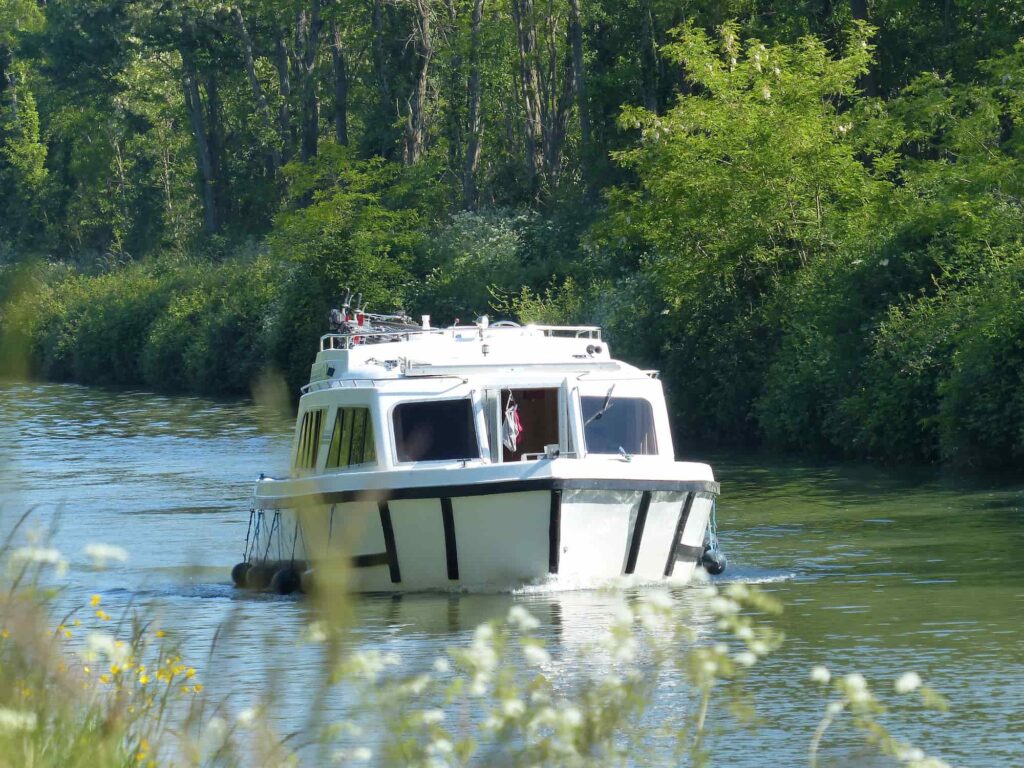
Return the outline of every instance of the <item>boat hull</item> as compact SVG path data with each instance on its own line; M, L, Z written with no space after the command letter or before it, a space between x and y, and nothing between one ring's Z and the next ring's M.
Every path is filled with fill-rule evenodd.
M541 478L462 486L432 486L373 492L345 491L306 496L299 504L277 503L273 509L260 510L260 529L278 537L276 545L268 539L271 550L316 566L319 560L341 556L352 564L352 584L357 591L407 591L475 589L500 590L553 582L565 588L596 586L622 578L642 583L688 579L701 556L708 518L719 487L712 481L619 480Z

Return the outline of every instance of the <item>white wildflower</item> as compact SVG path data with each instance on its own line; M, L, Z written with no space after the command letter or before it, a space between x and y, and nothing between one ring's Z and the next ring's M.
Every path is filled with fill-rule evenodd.
M710 610L717 615L724 616L732 615L738 613L740 609L740 605L733 600L723 597L715 597L710 601L709 606Z
M717 654L722 655L726 655L729 649L727 644L723 643L718 643L713 646L712 650Z
M810 679L814 682L824 685L829 683L831 679L831 674L827 667L823 665L815 665L810 672Z
M631 625L634 619L634 614L630 607L624 602L618 602L612 607L610 612L613 624L627 627Z
M236 717L236 723L243 728L251 728L255 723L258 716L254 708L248 708L239 712Z
M520 605L515 605L510 608L507 618L508 623L524 632L529 632L535 630L540 626L540 622L528 611Z
M914 691L921 687L922 681L919 675L915 672L906 672L897 679L894 684L895 691L900 694L906 694Z
M34 731L37 726L37 715L33 712L22 711L5 708L0 708L0 732Z
M744 651L737 654L734 658L736 663L744 667L751 667L757 662L757 656L753 653L749 651Z
M203 729L201 737L201 741L204 747L208 750L215 750L223 745L228 733L228 727L226 722L221 718L217 716L212 716L206 723Z
M520 717L525 713L526 709L524 702L518 699L503 699L501 706L503 715L507 718L513 719Z
M735 600L740 601L745 599L749 596L750 592L749 588L744 583L732 583L727 586L725 590L726 596Z
M671 595L665 590L655 590L644 595L642 599L644 603L654 608L666 611L672 610L674 604Z
M398 666L401 662L401 657L396 652L387 652L380 656L382 663L386 666Z
M451 670L451 666L448 660L442 657L437 657L433 663L433 670L439 674L448 674Z
M349 749L336 751L333 755L333 759L336 763L359 762L367 762L373 757L373 753L371 749L364 746Z
M494 638L494 629L488 622L477 626L474 631L473 642L482 644L491 642Z
M639 644L636 638L630 635L618 639L613 648L613 653L615 660L625 662L630 662L635 659L639 648Z
M421 722L426 725L431 725L439 723L444 719L445 715L444 711L440 709L430 709L428 710L424 710L420 715Z
M829 715L834 716L838 715L842 711L844 707L843 703L838 701L830 701L826 708L826 711Z
M771 91L766 85L762 90L762 97L767 101L771 99Z
M583 718L581 711L577 707L568 706L561 713L561 719L568 727L577 728L582 724Z
M749 644L749 650L753 653L759 656L764 656L768 654L769 650L767 644L762 641L756 640Z
M452 753L454 748L452 742L444 738L433 741L427 748L428 752L435 755L448 755Z
M701 667L703 672L708 675L712 676L716 674L718 670L718 665L715 661L707 660L702 663Z
M404 687L406 691L414 696L420 696L426 688L430 681L430 676L423 674L425 675L420 675L407 682Z
M550 654L540 645L530 644L523 647L523 655L529 665L538 667L550 663L551 659Z
M96 661L102 656L106 657L112 664L121 665L126 663L130 655L129 650L124 643L120 643L111 635L100 632L91 632L86 638L86 650L83 656L89 661Z
M108 561L126 562L129 556L127 550L119 546L102 543L88 543L83 550L85 555L91 560L94 567L102 569L106 567Z
M752 640L754 636L754 632L750 626L744 625L739 627L735 631L735 636L739 639L747 641Z
M843 680L848 692L867 691L867 682L864 676L859 673L851 673L844 676Z
M10 560L13 564L35 563L41 565L52 565L59 575L63 575L67 569L68 565L61 552L53 547L26 546L16 549L11 553Z
M922 761L925 757L925 753L919 748L908 746L903 746L897 749L896 754L897 759L903 762L917 762Z

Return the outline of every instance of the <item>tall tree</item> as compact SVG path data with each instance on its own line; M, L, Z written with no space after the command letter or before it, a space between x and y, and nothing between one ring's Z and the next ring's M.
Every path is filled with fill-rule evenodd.
M415 163L422 157L426 144L426 120L427 98L431 61L434 55L434 42L432 34L432 22L433 10L430 0L412 0L413 12L413 82L412 91L407 100L407 111L404 158L407 164Z
M332 37L332 43L331 47L334 79L334 115L335 137L336 142L341 145L349 145L348 128L349 70L341 27L337 21L332 21L331 25Z
M237 5L231 9L231 14L238 31L243 59L256 107L256 111L262 126L265 135L264 140L268 145L268 156L272 174L276 173L282 162L282 158L275 132L272 114L261 83L256 70L252 39L241 10Z
M467 90L467 139L462 174L463 205L468 210L476 210L478 192L476 179L480 156L482 123L481 116L482 74L481 57L481 27L485 0L473 0L473 7L470 25L469 60L470 68Z

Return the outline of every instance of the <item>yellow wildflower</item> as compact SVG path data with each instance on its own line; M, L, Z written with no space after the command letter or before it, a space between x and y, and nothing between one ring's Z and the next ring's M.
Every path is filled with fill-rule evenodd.
M93 594L90 601L90 605L94 608L100 604L101 600L101 596L98 594Z
M195 669L193 668L188 668L186 672L186 677L190 679L195 676Z
M164 630L158 630L154 633L157 638L161 638L165 637L166 634Z
M203 684L198 683L193 686L193 691L197 694L201 692L203 688Z
M106 684L111 682L111 678L109 674L105 673L101 675L100 674L99 681Z
M110 619L110 616L102 609L97 609L96 616L102 620L106 621Z

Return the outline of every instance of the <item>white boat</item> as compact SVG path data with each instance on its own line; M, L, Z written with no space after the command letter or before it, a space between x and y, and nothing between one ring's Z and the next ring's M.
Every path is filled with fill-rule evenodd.
M625 576L640 582L688 579L705 553L705 536L719 487L708 464L677 461L659 375L613 359L598 327L529 325L486 321L438 329L403 318L370 315L333 310L333 332L322 337L308 384L302 388L292 448L291 476L285 480L263 477L256 483L245 560L232 571L237 584L266 588L286 592L299 586L298 572L339 553L350 559L355 589L362 591L502 589L556 579L571 584L597 584Z

